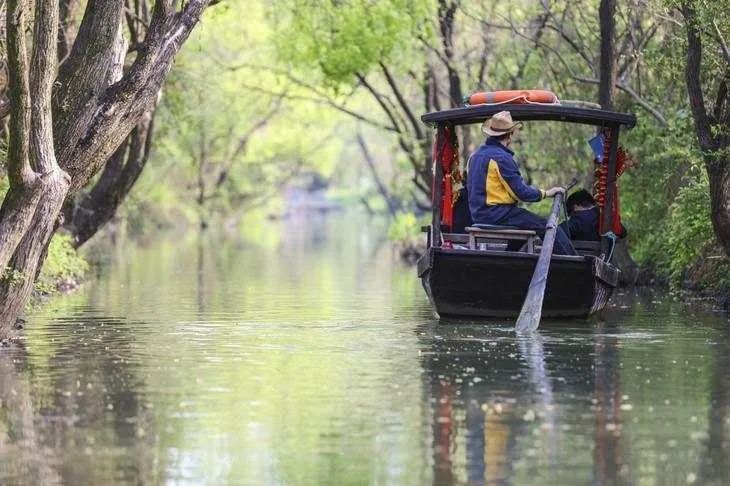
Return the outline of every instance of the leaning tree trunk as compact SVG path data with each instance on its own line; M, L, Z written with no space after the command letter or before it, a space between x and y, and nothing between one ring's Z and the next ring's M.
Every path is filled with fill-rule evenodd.
M147 114L134 130L127 141L122 144L112 156L105 166L99 179L89 193L84 196L80 202L74 209L66 227L72 234L74 247L78 248L93 236L107 223L114 217L118 209L129 193L145 166L149 157L152 135L154 111Z
M11 113L8 173L10 188L0 211L0 266L3 276L0 283L0 339L8 336L12 324L30 295L34 278L43 262L65 198L82 187L92 178L150 109L171 67L173 58L199 20L209 0L191 0L181 5L171 0L157 0L143 41L136 46L136 58L120 80L110 80L110 74L118 62L119 44L124 3L120 0L87 0L85 13L72 48L57 75L58 0L36 0L32 58L29 66L25 43L25 0L8 0L6 17Z

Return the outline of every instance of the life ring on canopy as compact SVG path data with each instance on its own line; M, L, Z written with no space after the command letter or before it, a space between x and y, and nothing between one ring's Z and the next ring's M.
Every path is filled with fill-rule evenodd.
M559 99L553 92L546 90L504 90L506 91L483 92L474 93L465 99L465 104L471 105L486 104L504 104L508 103L525 104L530 104L534 103L543 104L555 104L560 103Z

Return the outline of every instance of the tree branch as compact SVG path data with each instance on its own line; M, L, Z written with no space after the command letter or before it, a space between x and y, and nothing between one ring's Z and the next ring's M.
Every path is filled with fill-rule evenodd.
M716 33L718 42L720 45L725 58L726 63L730 64L730 50L718 26L716 21L712 21Z
M684 1L681 7L681 11L684 17L687 37L687 59L685 75L691 110L693 114L699 143L702 150L710 150L715 146L711 129L712 121L706 110L700 77L701 75L702 44L695 11L690 2Z
M399 89L393 77L385 64L381 62L379 64L388 84L395 96L399 104L412 126L414 132L417 138L423 138L423 133L420 122L413 113L403 95Z
M26 21L24 4L23 0L8 0L6 26L9 84L9 97L12 113L9 123L9 142L7 162L7 168L10 185L19 187L29 185L35 177L30 165L29 135L31 122L29 85L28 78L28 61L25 34Z
M404 130L396 115L386 101L384 96L377 91L365 78L364 76L357 72L356 76L359 82L368 90L385 113L398 133L403 133Z
M636 93L636 91L626 84L620 82L616 82L615 87L620 89L630 95L637 103L651 114L661 125L666 127L668 124L667 120L659 110L655 108L649 103ZM580 82L599 85L600 81L595 78L590 78L578 76L572 76L573 79Z
M134 62L119 82L107 88L99 98L100 100L77 142L72 144L71 149L64 152L64 157L59 159L63 168L72 173L74 189L82 187L117 147L154 103L164 80L171 67L175 55L198 21L207 4L207 0L189 0L180 11L172 15L165 16L165 12L170 13L168 2L156 2L149 30ZM116 25L120 26L122 20L117 18Z
M34 43L30 69L31 113L31 148L35 165L35 170L41 174L45 174L59 169L54 152L52 111L51 104L52 89L56 71L57 61L57 46L59 15L58 4L56 0L36 0L36 12L34 24Z
M298 100L327 105L345 114L376 128L392 132L398 132L397 128L390 125L386 125L353 110L343 105L328 97L311 97L270 90L258 86L245 83L240 83L240 87L256 92L280 98L285 97L289 100Z
M374 160L371 155L364 138L359 131L356 136L356 140L359 146L364 159L370 171L379 193L384 200L391 216L395 216L397 208L385 185L380 178L379 174L378 174Z

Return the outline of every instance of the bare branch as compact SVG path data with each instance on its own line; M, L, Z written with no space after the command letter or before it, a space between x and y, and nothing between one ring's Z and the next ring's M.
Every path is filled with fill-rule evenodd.
M684 1L680 10L684 16L687 38L687 46L686 81L690 104L693 113L699 144L704 151L713 148L714 142L711 130L712 121L706 110L702 88L701 78L702 44L695 11L690 2Z
M640 38L637 47L633 50L638 53L643 51L649 42L654 36L658 30L659 24L654 24L648 32L644 34L642 38ZM627 55L627 58L622 65L618 70L618 75L619 79L625 79L629 72L628 69L633 64L637 64L633 61L638 57Z
M242 88L268 95L274 97L285 97L289 100L298 100L311 102L317 104L321 104L329 106L356 119L376 128L392 132L398 132L397 128L390 125L386 125L353 110L343 105L328 97L311 97L264 89L257 85L253 85L245 83L238 83Z
M659 110L655 108L648 102L636 93L636 91L626 84L620 82L616 82L615 87L620 89L630 95L639 105L650 113L661 125L666 127L668 124L667 120ZM597 78L590 78L578 76L572 76L573 79L580 82L598 85L601 83Z
M370 171L379 193L387 205L389 213L393 216L395 216L397 208L385 185L378 174L375 162L367 146L367 144L364 138L359 131L356 136L356 140L366 163Z
M548 24L545 26L549 29L554 31L559 34L578 55L585 60L590 70L594 73L596 72L594 59L587 53L585 44L579 36L580 43L572 38L565 30L564 23L564 18L567 13L567 9L563 11L563 17L559 21L546 3L541 3L546 14L550 16L556 23L556 25ZM575 29L577 35L579 35L578 29Z
M533 51L532 45L526 51L522 61L518 65L517 71L514 75L510 76L512 81L511 85L511 89L517 89L522 80L526 68ZM549 15L549 13L543 13L542 15L538 15L535 20L537 24L537 28L532 39L532 44L537 47L546 26Z
M394 78L384 63L380 62L379 64L388 84L395 96L399 104L412 126L414 132L417 138L423 138L423 134L420 122L413 113L403 95L398 87Z
M713 25L715 29L717 35L717 39L720 45L726 61L730 65L730 50L723 36L721 31L718 26L716 21L712 21Z
M397 130L398 133L403 133L404 129L401 124L399 119L400 117L396 115L391 104L387 101L385 96L378 92L366 79L363 75L358 73L356 76L361 85L367 89L375 99L393 125Z

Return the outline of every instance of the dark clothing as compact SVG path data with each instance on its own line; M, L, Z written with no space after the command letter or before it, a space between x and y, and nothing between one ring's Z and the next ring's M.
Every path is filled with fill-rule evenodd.
M576 211L565 221L560 225L572 240L595 241L600 241L599 228L599 220L600 212L599 208L595 206L588 210Z
M494 138L488 138L485 143L472 154L469 161L467 185L471 215L475 223L486 224L495 224L507 214L519 201L532 202L540 201L543 196L542 191L524 183L517 164L513 157L514 153Z
M457 233L466 234L467 232L465 228L471 226L473 222L468 204L468 193L466 188L462 187L459 191L459 194L456 202L453 208L453 219L451 231L453 233Z
M595 241L600 241L599 227L600 209L595 205L592 209L575 211L567 220L559 225L572 240ZM626 236L626 230L621 224L621 233L616 236L623 238Z
M541 238L544 238L547 219L530 212L522 208L515 207L511 207L505 217L494 223L489 223L507 226L515 226L524 229L534 230ZM556 234L553 253L565 255L577 255L577 253L563 229L559 226L556 230ZM508 246L508 250L515 252L518 248Z

